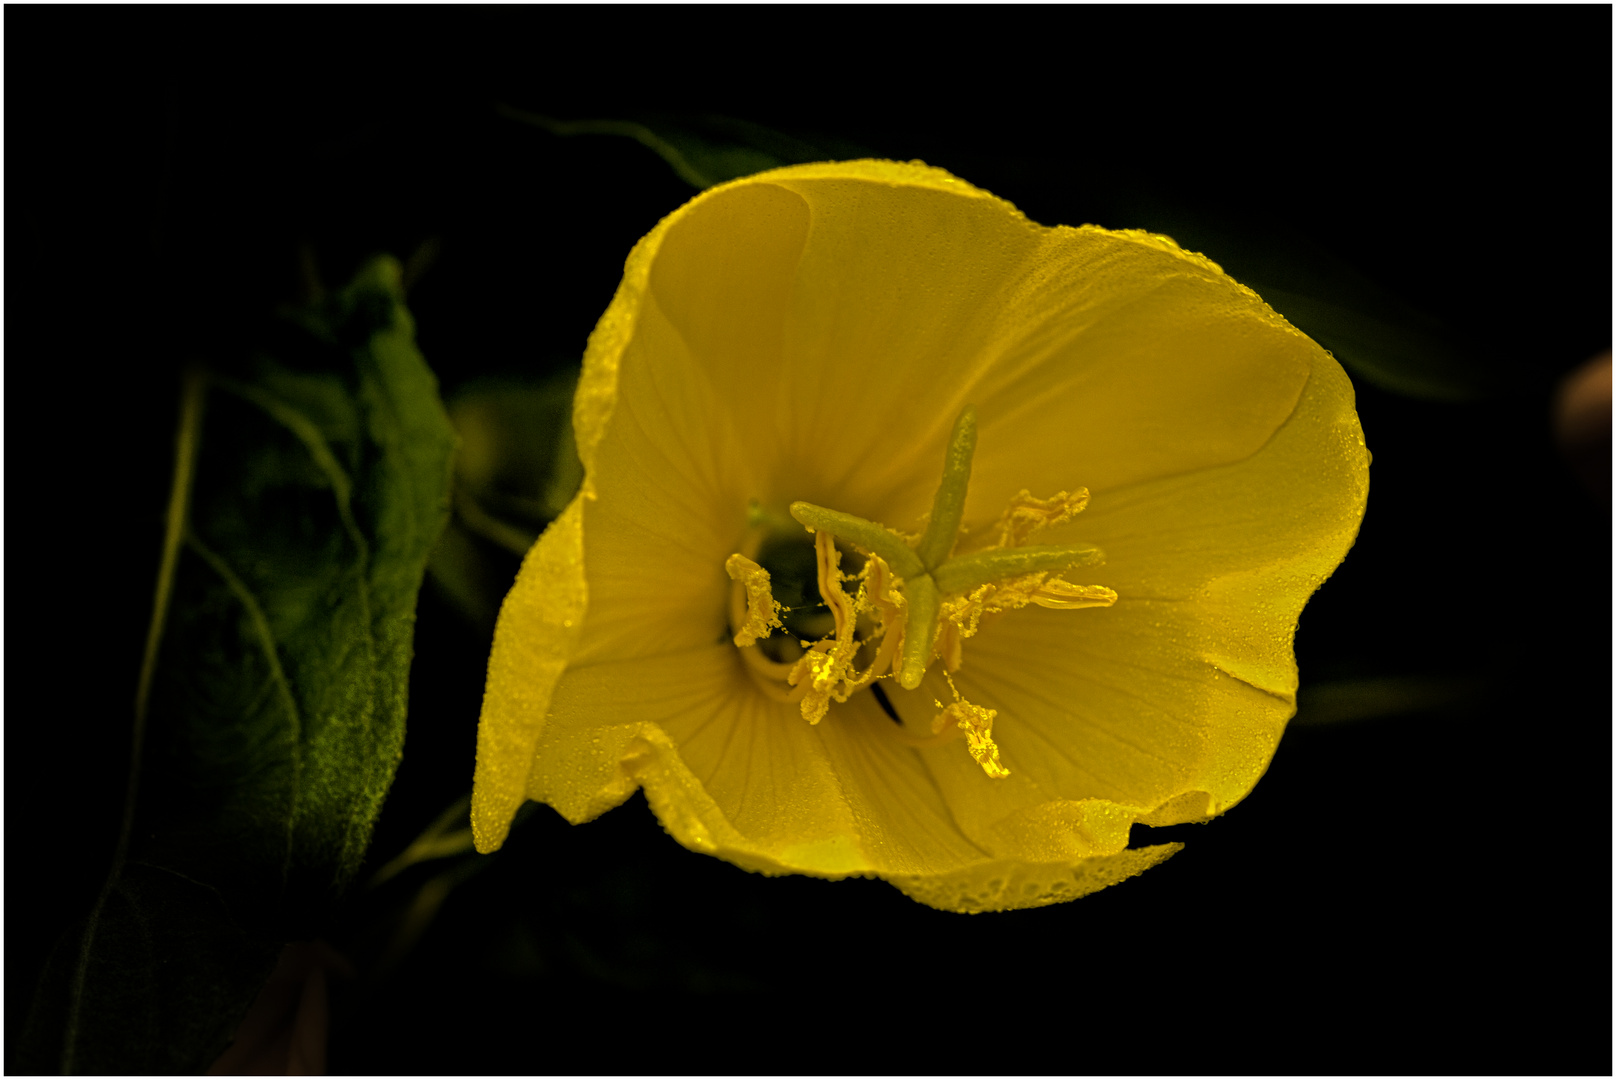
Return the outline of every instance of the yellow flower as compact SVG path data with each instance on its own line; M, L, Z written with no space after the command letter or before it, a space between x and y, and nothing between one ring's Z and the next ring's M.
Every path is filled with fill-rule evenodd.
M478 850L497 849L524 799L544 801L575 824L590 820L642 789L665 828L684 845L763 873L880 876L927 905L964 912L1029 907L1082 896L1159 863L1181 845L1128 846L1131 826L1207 821L1243 799L1266 769L1295 703L1294 625L1305 602L1350 548L1365 508L1368 461L1348 379L1331 357L1208 260L1147 232L1039 226L993 195L922 164L865 161L789 167L708 190L661 222L630 254L621 286L590 340L573 416L586 477L581 492L530 553L499 617L479 735L473 818Z

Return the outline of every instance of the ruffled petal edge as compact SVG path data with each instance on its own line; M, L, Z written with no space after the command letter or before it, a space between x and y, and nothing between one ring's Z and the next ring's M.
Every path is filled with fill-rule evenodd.
M755 844L736 830L701 783L686 766L672 740L655 725L647 724L630 744L623 767L642 788L661 825L681 844L692 851L718 857L748 870L772 876L798 874L836 880L852 877L875 877L886 881L919 903L954 913L975 913L1041 907L1082 897L1137 875L1171 857L1185 845L1176 842L1100 855L1040 862L1010 858L987 859L939 875L871 873L852 836L840 838L843 848L825 842L784 861L760 852Z

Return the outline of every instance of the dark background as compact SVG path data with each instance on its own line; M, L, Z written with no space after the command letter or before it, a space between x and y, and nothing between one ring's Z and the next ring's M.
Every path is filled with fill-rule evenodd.
M533 379L577 359L636 239L693 193L661 160L626 138L555 137L496 115L495 100L564 118L726 114L830 145L937 164L1014 202L1038 222L1156 228L1242 272L1204 238L1233 234L1327 251L1447 326L1499 389L1465 405L1413 400L1358 382L1373 488L1359 544L1303 615L1297 646L1303 681L1435 676L1473 688L1464 700L1363 721L1309 724L1307 704L1251 798L1214 824L1171 830L1188 848L1144 877L1065 906L972 918L926 910L880 882L763 878L685 851L663 834L640 798L576 830L542 807L451 897L415 949L389 972L365 970L369 898L336 913L327 936L361 961L361 978L334 997L331 1069L356 1072L1606 1072L1611 1069L1610 514L1569 471L1549 435L1550 395L1560 375L1611 344L1611 10L1584 9L732 10L6 10L6 1031L14 1036L48 948L105 875L121 803L130 707L152 597L181 365L237 354L276 304L297 297L312 265L332 285L372 252L439 251L411 290L421 346L449 394L491 374ZM429 588L422 596L405 760L376 836L373 865L389 859L469 785L488 633Z

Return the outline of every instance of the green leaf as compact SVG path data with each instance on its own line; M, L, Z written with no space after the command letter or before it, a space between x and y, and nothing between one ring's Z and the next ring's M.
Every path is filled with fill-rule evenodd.
M428 555L446 521L454 438L432 374L417 349L396 262L382 257L321 309L293 313L298 328L243 370L209 379L181 552L175 566L154 676L143 747L137 721L138 799L110 882L78 938L57 949L30 1021L25 1059L31 1069L108 1073L202 1071L222 1052L285 941L314 935L358 867L402 752L416 601Z

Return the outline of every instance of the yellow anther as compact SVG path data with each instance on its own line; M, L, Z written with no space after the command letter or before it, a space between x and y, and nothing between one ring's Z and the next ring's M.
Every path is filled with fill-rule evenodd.
M896 591L899 580L890 567L879 555L871 554L860 577L864 580L860 592L861 605L866 603L880 616L875 633L880 636L891 635L901 635L905 612L905 600L901 593Z
M1012 499L1001 517L998 527L1000 537L997 546L1010 547L1023 545L1038 532L1064 523L1086 508L1090 497L1087 488L1080 488L1071 493L1062 491L1047 499L1039 499L1032 496L1029 490L1023 489Z
M942 618L957 628L961 636L967 638L975 635L979 627L981 616L988 611L1001 610L990 603L1000 588L994 584L985 584L967 594L946 599L942 606Z
M998 711L975 705L962 698L950 677L949 684L955 699L954 703L946 706L934 699L934 704L942 711L932 720L933 735L940 735L951 723L964 732L969 752L990 778L1001 779L1011 774L1000 762L998 749L991 736L992 726Z
M843 665L838 664L829 653L811 652L804 659L810 677L808 683L812 691L827 693L840 680Z
M845 702L851 691L847 684L854 682L852 662L859 646L854 636L857 614L855 603L842 588L843 576L839 568L840 554L830 533L821 530L815 536L819 592L835 618L835 637L813 644L803 643L809 650L789 673L788 682L800 695L800 713L811 724L817 724L826 714L831 700Z
M732 618L738 623L733 638L734 644L739 647L753 646L757 640L768 636L773 628L784 629L779 617L780 606L773 597L769 572L749 558L737 553L731 555L724 566L731 580L745 589L744 612L738 611L740 603L732 603Z
M853 599L847 595L841 584L844 577L839 568L841 553L836 547L834 535L820 530L815 536L818 587L822 598L830 609L835 621L835 635L838 642L851 639L856 617Z
M981 596L980 613L990 615L1019 609L1031 604L1058 609L1073 609L1110 606L1115 603L1118 594L1104 586L1073 585L1046 571L1004 579L997 583L986 593L979 589L972 597ZM965 637L975 633L974 621Z
M1070 610L1094 607L1108 607L1114 604L1118 597L1115 591L1107 587L1074 585L1057 578L1050 578L1043 582L1030 598L1032 603L1051 609Z
M800 702L800 715L812 725L819 723L827 713L831 700L846 701L846 695L838 692L850 668L846 658L837 654L837 642L823 641L815 644L793 667L787 679L788 683L796 689L791 698Z
M986 611L998 609L988 607L988 601L998 588L993 584L984 584L967 594L951 597L943 602L938 636L934 649L934 658L942 658L946 672L958 671L963 662L962 641L976 634L982 616Z
M871 554L861 574L861 586L855 605L859 612L874 611L878 617L873 637L879 637L880 645L870 666L849 689L849 693L869 685L887 673L899 654L903 638L903 630L906 614L906 600L895 590L900 581L881 557Z

